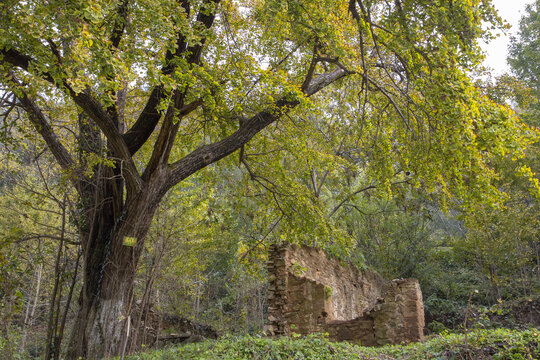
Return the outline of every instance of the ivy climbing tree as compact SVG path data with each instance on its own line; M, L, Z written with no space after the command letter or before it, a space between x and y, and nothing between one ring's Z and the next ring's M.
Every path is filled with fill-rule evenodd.
M374 0L254 0L243 2L212 0L23 1L7 0L0 5L0 66L4 91L3 122L13 121L9 110L19 108L25 110L27 131L39 134L57 162L64 177L77 192L79 200L72 213L80 232L84 263L83 284L67 358L96 358L120 354L128 339L134 275L149 226L161 199L171 188L197 172L239 150L240 163L245 164L245 149L255 135L284 123L280 131L287 134L287 119L302 116L310 120L343 124L348 157L359 159L381 188L391 192L391 180L401 173L412 186L469 201L495 201L499 191L490 183L496 174L490 166L491 158L511 153L517 158L537 134L519 123L510 110L493 104L471 85L466 73L481 60L477 39L489 36L481 24L497 25L499 21L488 0L397 0L393 2Z

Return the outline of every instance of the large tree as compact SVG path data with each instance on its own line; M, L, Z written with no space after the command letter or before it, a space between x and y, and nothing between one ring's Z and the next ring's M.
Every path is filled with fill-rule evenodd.
M534 93L533 97L534 101L529 105L527 97L516 91L515 102L518 107L518 110L523 119L534 126L540 125L540 93L540 1L537 0L532 3L527 5L524 16L520 19L519 30L517 36L513 38L509 48L509 53L508 62L518 79L524 82Z
M347 125L348 156L360 156L380 185L388 188L395 173L412 173L411 184L428 190L492 201L498 190L490 184L495 174L490 165L491 158L511 153L517 157L533 135L517 121L509 110L492 104L475 89L465 74L481 60L476 39L486 35L481 23L499 23L488 0L397 0L393 2L368 0L279 0L238 2L214 0L23 1L7 0L0 5L0 66L5 89L14 95L5 97L8 110L15 106L25 110L31 130L40 135L79 197L73 220L80 227L84 262L84 281L68 356L94 358L121 353L128 327L134 275L151 220L164 194L187 177L239 150L241 163L245 145L259 132L278 123L284 116L302 115L310 121L336 121Z
M517 37L512 39L513 40L509 47L510 53L508 61L517 76L538 92L540 88L540 38L539 31L540 1L537 0L526 6L526 14L520 19L519 30Z

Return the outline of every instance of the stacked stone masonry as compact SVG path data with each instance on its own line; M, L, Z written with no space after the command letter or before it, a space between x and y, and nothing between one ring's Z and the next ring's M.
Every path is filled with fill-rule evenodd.
M286 245L274 246L270 248L268 265L269 281L268 304L269 323L265 328L270 335L290 335L294 333L305 335L318 332L327 332L332 341L349 341L369 346L419 341L423 341L424 316L422 296L419 284L416 279L403 279L388 281L373 271L361 271L352 266L345 266L335 259L328 258L322 250L306 246Z

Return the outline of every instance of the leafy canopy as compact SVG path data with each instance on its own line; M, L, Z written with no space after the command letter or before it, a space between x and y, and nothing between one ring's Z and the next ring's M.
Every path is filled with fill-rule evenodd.
M329 170L330 174L360 173L384 193L390 194L393 182L401 180L447 199L495 203L501 194L492 182L498 176L492 165L495 158L523 156L525 147L538 138L538 132L520 123L512 111L487 99L472 83L467 74L482 60L477 40L490 37L489 30L501 24L489 0L429 1L424 0L386 1L279 0L261 1L172 1L168 0L108 1L5 1L1 5L0 58L3 86L21 99L30 98L45 118L40 122L30 119L31 131L40 132L51 149L57 145L42 130L48 126L65 151L55 151L57 160L67 173L76 173L96 162L95 153L65 160L80 149L78 114L83 111L98 126L109 145L96 155L111 166L119 159L127 164L125 175L130 187L130 176L153 171L157 155L162 154L170 168L181 167L204 145L214 144L265 116L272 119L260 124L250 137L267 126L270 130L248 143L240 163L263 161L270 177L286 177L310 163L305 172ZM177 168L168 183L169 187L189 176ZM334 199L336 203L356 190L344 185L343 194ZM157 130L168 133L167 154ZM212 157L210 164L240 147L232 147L227 154ZM276 150L284 145L289 153L285 158ZM531 169L523 167L523 176L531 177ZM312 213L325 212L317 203ZM107 117L117 121L112 130Z

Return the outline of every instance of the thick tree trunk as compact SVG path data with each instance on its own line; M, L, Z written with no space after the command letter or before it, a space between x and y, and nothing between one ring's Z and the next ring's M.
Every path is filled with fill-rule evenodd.
M133 284L133 276L126 276L121 279L116 279L108 278L109 280L104 281L102 287L104 293L94 297L91 302L83 303L80 308L74 329L73 340L78 345L71 348L67 358L79 358L79 356L89 359L99 359L105 357L120 355L121 347L125 333L126 320L129 316L131 299Z
M79 311L75 321L67 355L68 359L98 359L119 355L126 332L127 320L131 310L133 286L138 260L143 247L144 239L150 226L154 214L163 195L161 179L153 178L137 195L122 204L122 197L113 180L105 181L99 196L95 196L94 203L99 205L88 211L89 219L83 247L85 257L84 268L84 283L79 300ZM136 239L135 244L124 244L124 237L132 237Z

